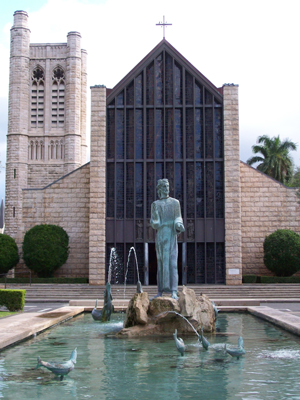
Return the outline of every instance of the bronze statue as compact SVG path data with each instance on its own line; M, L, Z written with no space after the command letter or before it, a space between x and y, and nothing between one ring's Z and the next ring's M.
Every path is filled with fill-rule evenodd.
M174 299L178 299L177 293L178 285L178 275L177 264L178 254L177 235L185 231L181 214L180 204L178 200L173 198L169 197L169 183L167 179L158 179L157 190L159 199L151 204L151 218L150 223L153 229L157 229L156 242L157 266L157 277L158 293L156 297L161 296L163 292L171 292Z

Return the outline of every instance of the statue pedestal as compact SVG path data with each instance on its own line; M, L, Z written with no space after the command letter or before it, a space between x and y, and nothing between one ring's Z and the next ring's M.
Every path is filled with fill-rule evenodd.
M172 299L171 297L158 297L150 301L146 292L140 293L136 293L130 301L126 313L126 317L124 323L124 327L117 335L131 337L140 336L171 335L177 329L178 334L196 334L193 329L200 333L202 325L204 332L213 332L215 329L215 315L212 303L206 295L196 296L193 290L183 286L183 290L179 295L179 300ZM189 323L183 318L177 314L180 314L187 319ZM194 329L190 326L192 324Z

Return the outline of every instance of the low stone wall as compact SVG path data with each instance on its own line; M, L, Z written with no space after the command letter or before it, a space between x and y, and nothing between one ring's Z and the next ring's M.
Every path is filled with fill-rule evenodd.
M29 189L23 190L23 219L24 233L36 224L54 224L63 227L69 235L70 254L66 264L56 271L55 276L62 277L88 277L89 275L89 215L89 203L90 191L89 187L90 177L90 165L86 164L43 189Z
M241 173L241 204L242 238L242 259L243 275L248 274L271 275L264 265L263 260L263 244L265 237L278 229L290 229L300 234L300 205L297 203L296 188L289 188L242 162L240 163Z

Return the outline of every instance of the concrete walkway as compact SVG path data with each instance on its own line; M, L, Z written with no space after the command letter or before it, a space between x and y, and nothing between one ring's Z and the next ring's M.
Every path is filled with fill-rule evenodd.
M63 322L85 311L83 307L68 307L63 307L43 313L33 312L20 313L12 316L5 317L0 319L0 350L25 339L32 337L41 332L55 325Z
M30 312L20 313L16 315L0 319L0 350L5 348L18 342L29 338L57 324L61 323L86 311L91 311L91 305L82 306L65 306L46 312ZM300 303L270 303L268 306L242 305L233 304L219 307L220 312L237 312L246 311L257 317L261 318L278 326L296 335L300 336ZM120 304L118 308L124 308L124 304Z

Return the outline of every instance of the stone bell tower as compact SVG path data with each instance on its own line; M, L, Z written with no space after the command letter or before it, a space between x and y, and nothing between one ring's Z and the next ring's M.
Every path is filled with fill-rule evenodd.
M81 49L81 35L77 32L69 32L67 36L67 43L31 44L28 23L28 14L24 11L15 11L14 16L14 24L11 30L8 131L7 138L6 191L6 233L14 237L19 245L22 241L24 233L22 223L22 190L26 188L41 189L84 164L86 160L86 100L87 94L86 51Z

